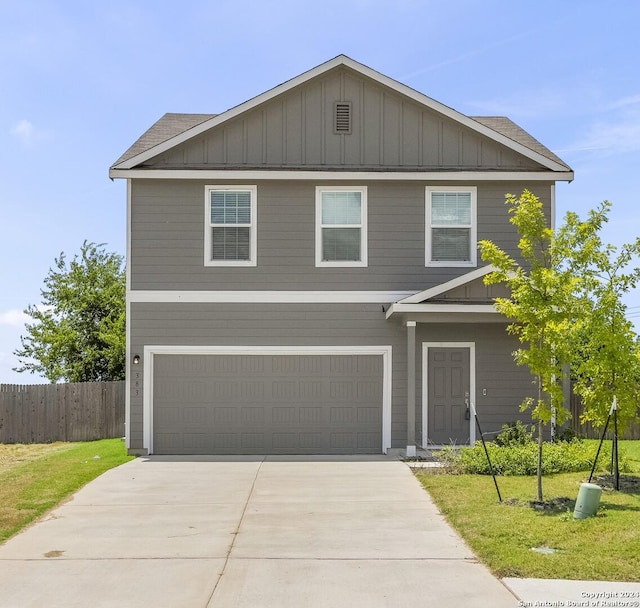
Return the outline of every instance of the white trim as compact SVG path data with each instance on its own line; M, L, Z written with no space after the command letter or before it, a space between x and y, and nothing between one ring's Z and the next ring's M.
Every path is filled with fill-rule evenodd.
M477 266L477 186L425 186L425 267L473 267ZM441 192L456 192L469 193L471 206L470 215L470 226L443 226L446 228L468 228L470 232L470 259L457 261L443 261L431 259L432 231L433 228L431 220L432 210L432 194Z
M344 186L316 186L315 198L316 214L315 220L316 225L315 232L315 267L368 267L367 204L367 186ZM324 226L322 223L322 194L325 192L359 192L361 195L361 211L360 224L346 225L328 225ZM322 239L322 231L324 227L343 228L356 228L360 229L360 260L355 261L339 260L331 261L327 260L323 260Z
M359 182L366 181L425 181L446 182L513 181L526 181L530 182L541 181L573 181L575 174L571 171L504 171L386 171L372 171L290 170L248 169L244 170L230 169L150 169L110 169L109 174L110 179L123 178L148 179L187 179L211 181L215 180L270 181L292 180L319 181L323 180Z
M371 303L388 304L412 295L416 291L250 291L192 291L170 290L130 290L129 295L130 302L163 303L272 303L297 304L334 303L338 304L361 303Z
M423 302L434 297L483 277L497 269L492 265L487 265L464 274L446 282L412 295L398 302L400 304L415 304Z
M236 267L257 267L257 185L205 185L204 250L204 266L209 267L231 266ZM213 226L211 220L211 198L210 193L213 191L237 191L250 192L251 197L250 220L249 228L250 232L250 248L248 260L212 260L212 241L211 230ZM228 227L239 226L239 225L229 224ZM224 226L221 224L216 224L216 226ZM246 227L246 223L241 225Z
M430 446L428 446L428 348L469 348L470 375L470 402L475 408L476 400L476 363L475 342L422 342L422 447L426 449ZM470 444L475 445L475 426L472 414L469 421L470 426L469 430ZM427 442L424 441L426 436Z
M566 167L478 122L443 104L344 55L340 55L223 113L201 123L119 164L120 169L129 169L201 134L208 130L233 119L239 115L275 98L339 66L343 65L431 109L465 126L471 130L487 137L554 171L565 171Z
M133 354L131 350L131 301L129 297L131 290L131 266L129 262L131 259L131 232L132 193L131 180L127 178L126 183L126 224L127 222L126 243L125 284L126 288L125 313L125 355L126 359L125 364L125 446L127 450L131 448L131 385L133 381L133 373L130 367L132 360Z
M153 454L153 368L155 355L171 354L184 355L261 355L265 356L284 355L362 355L382 356L383 362L382 442L381 451L386 454L391 445L392 370L392 345L369 346L192 346L146 345L144 349L143 433L143 448L147 449L149 454Z
M421 313L444 314L459 314L468 315L472 314L495 315L501 315L492 304L406 304L396 302L389 307L386 314L388 320L393 314L417 314Z
M552 183L550 187L551 188L550 197L550 226L553 231L556 227L556 190L555 183Z

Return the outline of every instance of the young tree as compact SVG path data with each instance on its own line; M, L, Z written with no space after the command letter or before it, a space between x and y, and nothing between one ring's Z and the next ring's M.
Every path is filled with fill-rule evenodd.
M585 313L577 322L575 343L577 347L573 357L572 368L575 392L581 395L583 403L582 420L590 422L597 428L605 425L613 398L617 397L617 418L622 430L637 417L640 385L640 373L638 343L632 324L626 317L626 306L621 298L640 283L640 267L629 268L640 255L640 238L619 248L603 243L599 233L602 227L607 221L611 204L606 200L597 209L590 211L587 221L581 221L575 213L568 213L563 228L563 235L573 252L569 263L573 273L580 277L579 294L584 303Z
M532 418L538 422L538 441L537 496L542 502L542 459L543 429L554 416L559 425L568 417L568 410L563 406L564 398L562 386L563 369L571 359L571 341L569 337L576 318L580 315L579 302L575 295L577 280L566 264L567 248L564 240L558 240L545 215L541 201L526 189L519 198L511 194L506 197L511 223L516 226L520 235L519 247L522 261L517 261L492 242L485 240L478 243L482 257L497 269L485 277L485 284L504 283L510 290L510 298L496 298L495 308L511 321L506 330L520 339L521 347L513 354L518 365L527 365L535 378L536 397L526 399L521 405L522 410L531 409Z
M29 305L25 311L34 321L26 324L27 335L20 338L22 347L14 351L20 362L15 371L43 374L51 383L60 381L75 382L120 380L124 378L125 364L125 278L122 256L106 252L103 245L84 241L80 252L68 264L64 252L59 255L44 281L44 287L41 291L42 301L41 305Z

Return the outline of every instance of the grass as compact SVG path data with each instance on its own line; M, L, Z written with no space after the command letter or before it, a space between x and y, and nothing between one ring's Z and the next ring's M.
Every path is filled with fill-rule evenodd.
M122 439L110 439L91 442L15 445L0 444L0 544L67 498L84 485L106 471L133 458L127 455Z
M543 477L543 489L548 508L538 511L530 505L536 496L536 477L497 477L503 501L499 504L491 476L416 473L419 479L432 496L440 510L478 556L497 576L622 581L640 581L640 441L620 441L620 451L626 452L634 471L631 476L624 478L621 491L603 490L598 516L582 520L573 520L573 510L580 484L588 479L589 472L551 475ZM551 554L536 553L532 548L549 548L557 551ZM598 481L607 480L601 476Z

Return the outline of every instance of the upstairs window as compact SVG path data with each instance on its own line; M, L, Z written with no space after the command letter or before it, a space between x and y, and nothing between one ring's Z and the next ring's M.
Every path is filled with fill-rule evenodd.
M205 223L205 266L255 266L257 262L256 257L257 234L256 229L256 208L257 186L206 186Z
M367 189L363 187L316 187L316 266L324 266L347 267L352 266L367 267Z
M477 257L476 252L477 247L476 238L476 206L477 190L474 186L469 188L455 187L426 187L426 266L476 266Z

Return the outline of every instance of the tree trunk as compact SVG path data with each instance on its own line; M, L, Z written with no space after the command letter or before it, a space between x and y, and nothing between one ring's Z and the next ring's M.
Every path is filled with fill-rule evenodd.
M542 481L542 461L543 439L543 427L542 420L538 419L538 448L537 471L537 499L539 502L543 502ZM538 375L538 403L540 403L542 396L542 379L540 375Z
M541 421L538 421L538 451L537 474L537 497L538 501L543 502L542 481L542 461L543 439L543 426Z

